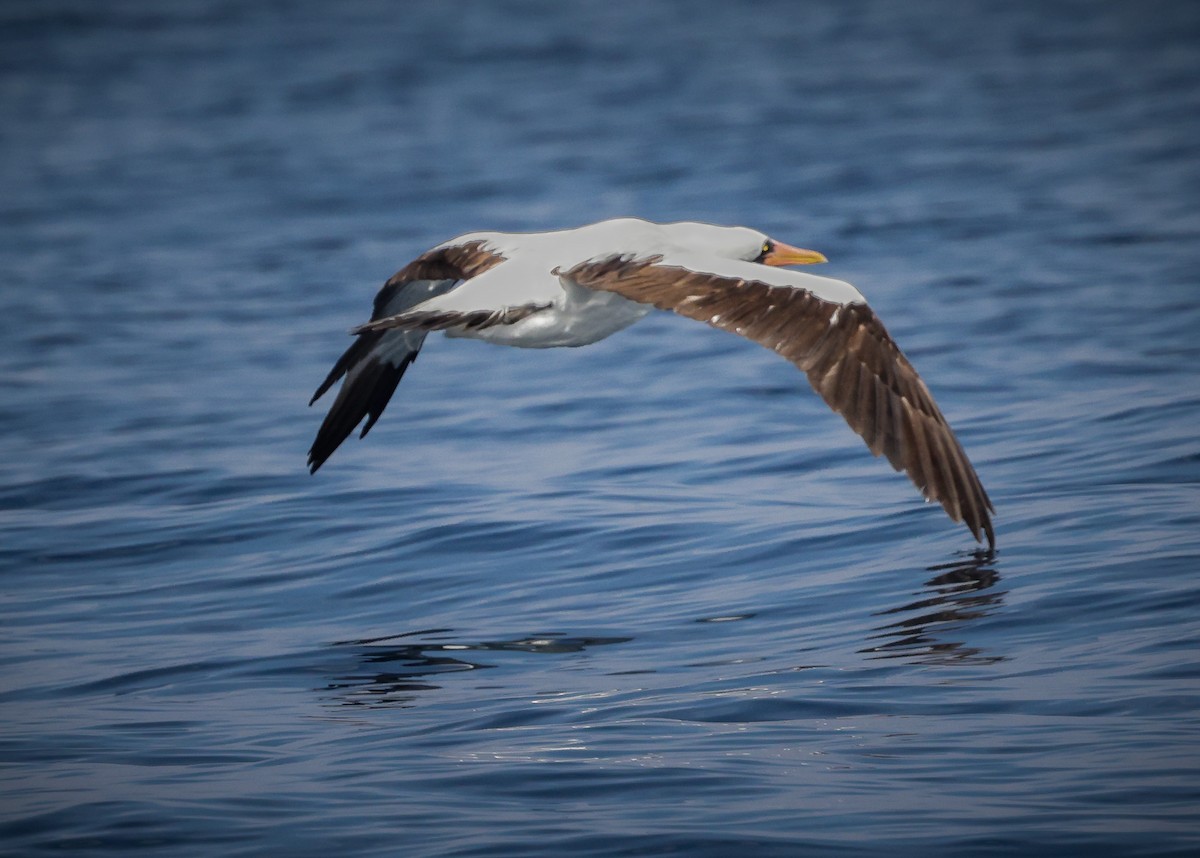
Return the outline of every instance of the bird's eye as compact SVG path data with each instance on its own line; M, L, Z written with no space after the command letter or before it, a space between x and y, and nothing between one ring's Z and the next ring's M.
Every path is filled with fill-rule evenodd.
M771 246L769 242L764 242L761 249L761 253L764 255L769 254L771 250Z

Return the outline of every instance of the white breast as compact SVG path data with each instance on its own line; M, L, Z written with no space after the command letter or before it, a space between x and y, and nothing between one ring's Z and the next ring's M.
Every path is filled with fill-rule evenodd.
M552 308L535 314L514 324L491 327L476 331L452 330L446 332L447 336L473 338L501 345L530 348L575 347L588 345L605 338L637 322L652 310L651 306L634 302L610 292L600 292L584 289L570 282L563 282L561 294Z

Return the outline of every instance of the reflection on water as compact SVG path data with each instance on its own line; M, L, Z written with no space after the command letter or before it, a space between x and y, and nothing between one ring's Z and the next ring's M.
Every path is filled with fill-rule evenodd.
M508 640L466 643L456 642L438 642L429 638L450 637L451 629L430 629L385 637L339 642L336 646L356 647L361 671L334 678L324 690L334 692L338 706L405 707L411 705L418 692L436 690L442 687L431 681L430 677L491 668L495 665L467 658L459 654L483 652L521 652L543 654L558 654L579 652L591 647L628 642L629 637L574 637L551 633ZM394 641L418 636L419 641L399 644Z
M336 706L411 707L419 693L442 690L441 677L498 667L485 653L526 653L553 655L581 652L592 647L631 642L633 637L573 636L555 632L501 640L462 641L451 628L434 628L375 638L340 641L333 646L353 651L356 668L333 677L322 690L331 693ZM871 660L898 658L924 664L989 664L1008 660L1008 656L990 653L959 638L966 637L970 623L991 615L1003 605L1005 591L995 589L1000 580L994 552L978 551L952 562L926 567L936 575L926 581L918 599L874 613L889 621L873 628L866 647L857 651ZM699 623L722 623L753 618L753 613L698 618ZM736 659L735 663L757 660L749 655Z
M879 642L859 651L874 659L902 658L921 663L939 664L960 663L991 663L1006 660L1006 656L990 654L963 641L947 639L949 635L965 632L964 625L994 613L1003 603L1004 591L993 589L1001 577L995 568L995 553L978 551L963 560L927 567L927 571L939 573L924 583L926 589L921 598L898 607L877 612L877 617L915 613L916 615L892 621L875 628L870 640Z

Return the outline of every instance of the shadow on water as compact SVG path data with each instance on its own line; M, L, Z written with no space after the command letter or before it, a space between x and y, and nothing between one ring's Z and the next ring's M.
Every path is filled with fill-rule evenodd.
M626 637L573 637L552 633L508 640L464 643L429 640L452 633L451 629L431 629L386 637L338 642L335 646L354 647L357 651L360 671L334 678L325 690L333 693L338 706L405 707L411 705L420 692L433 691L442 688L435 680L445 675L492 668L497 665L487 663L482 653L516 652L542 654L558 654L580 652L595 646L624 643L633 639ZM415 642L395 643L401 639L415 637L423 639Z
M1006 660L1006 656L989 654L980 648L949 638L962 630L964 625L988 616L1002 606L1005 591L994 589L1001 578L995 567L996 558L993 552L978 551L963 559L926 568L937 575L924 583L925 590L917 600L879 612L875 616L892 617L902 614L916 614L873 628L876 633L870 637L871 647L858 651L874 659L903 658L917 663L936 664L969 663L985 664Z

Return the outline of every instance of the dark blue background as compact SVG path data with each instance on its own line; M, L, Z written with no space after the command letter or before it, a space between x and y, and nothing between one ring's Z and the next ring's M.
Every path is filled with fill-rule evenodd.
M24 855L407 855L1184 854L1200 848L1197 647L1200 642L1200 370L1200 6L1172 2L439 3L8 0L0 12L0 852ZM303 460L322 413L304 405L386 277L426 247L471 229L555 229L618 215L744 223L831 257L824 271L862 288L938 395L997 505L1000 552L992 561L830 415L792 366L750 343L662 313L587 350L521 351L432 338L369 440L351 442L314 478Z

